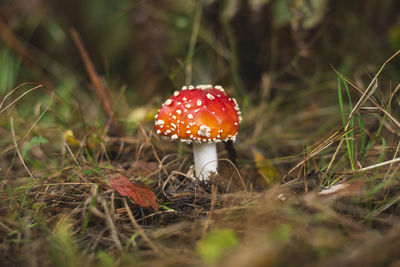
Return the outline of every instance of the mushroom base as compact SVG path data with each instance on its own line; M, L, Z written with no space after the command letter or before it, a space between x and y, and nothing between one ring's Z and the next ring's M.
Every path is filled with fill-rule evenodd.
M214 143L211 144L207 143L193 143L194 162L195 170L195 174L198 179L205 181L209 181L209 178L212 173L217 174L217 169L218 165L217 156L216 144Z

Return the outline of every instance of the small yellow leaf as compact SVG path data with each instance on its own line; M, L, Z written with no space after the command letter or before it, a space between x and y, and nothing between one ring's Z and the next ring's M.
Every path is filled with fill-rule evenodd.
M154 108L152 109L150 109L146 116L146 121L150 122L155 120L154 119L154 118L157 113L158 113L158 109Z
M154 119L155 114L157 113L157 109L152 108L148 106L142 106L136 108L131 111L127 118L128 121L131 122L136 123L140 123L146 121L153 121Z
M255 163L258 171L262 176L267 186L278 182L279 180L279 174L276 169L273 165L271 161L265 158L260 152L255 149L252 150L252 151Z
M71 146L75 147L80 146L80 142L76 137L75 139L73 131L68 129L64 133L65 138L65 142L70 146Z

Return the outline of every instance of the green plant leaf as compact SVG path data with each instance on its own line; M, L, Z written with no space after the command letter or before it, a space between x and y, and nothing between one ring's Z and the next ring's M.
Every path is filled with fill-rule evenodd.
M236 234L232 229L226 228L221 228L212 231L205 235L197 244L196 248L198 253L202 259L209 263L213 263L217 261L223 254L237 246L239 242L239 240Z

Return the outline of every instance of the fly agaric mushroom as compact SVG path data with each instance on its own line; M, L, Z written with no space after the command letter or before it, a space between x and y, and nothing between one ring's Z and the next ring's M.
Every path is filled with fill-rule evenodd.
M193 143L195 174L197 178L207 181L212 173L217 174L218 161L217 160L216 143L223 141L235 141L240 121L242 120L238 104L234 98L229 97L221 86L202 85L195 86L184 86L181 91L175 91L173 95L165 101L155 118L155 123L157 134L165 137L169 137L173 140L179 139L183 142L189 143Z

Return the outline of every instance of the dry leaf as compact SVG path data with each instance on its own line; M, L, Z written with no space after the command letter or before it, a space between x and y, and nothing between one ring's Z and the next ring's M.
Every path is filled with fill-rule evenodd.
M69 129L64 132L64 134L65 142L70 146L74 147L78 147L80 146L80 142L75 136L74 138L74 134L72 130Z
M146 185L142 184L136 184L138 183L133 184L128 178L124 176L120 176L119 178L109 179L110 186L123 196L127 196L131 198L136 204L142 207L152 207L157 213L158 207L156 201L157 199L155 195Z

